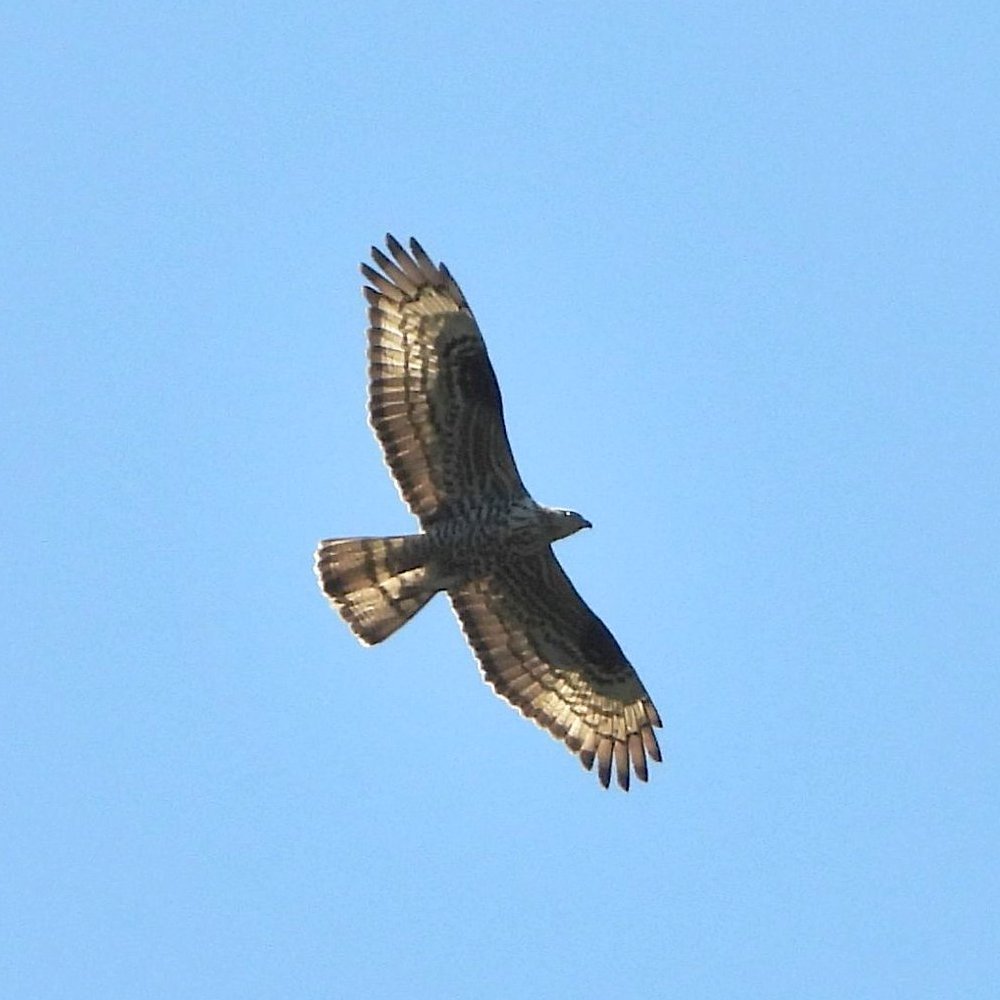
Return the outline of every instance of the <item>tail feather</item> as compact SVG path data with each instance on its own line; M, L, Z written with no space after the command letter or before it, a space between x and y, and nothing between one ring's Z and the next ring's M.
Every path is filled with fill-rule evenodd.
M331 539L321 542L316 550L315 570L322 590L360 640L368 645L381 642L417 613L441 587L435 581L428 565L429 545L425 535L394 536L396 537Z

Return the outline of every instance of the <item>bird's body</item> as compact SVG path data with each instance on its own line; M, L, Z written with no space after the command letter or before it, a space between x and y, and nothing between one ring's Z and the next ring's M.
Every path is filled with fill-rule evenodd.
M543 508L528 496L515 499L459 504L450 507L446 516L437 518L426 526L426 535L432 542L442 561L460 582L466 582L492 569L500 556L504 559L535 554L569 532L565 530L572 525L573 530L588 526L586 522L574 520L571 512Z
M613 761L621 787L628 789L630 769L646 781L646 758L661 759L653 728L660 725L659 715L613 636L580 598L551 552L551 543L591 525L576 512L539 506L527 492L516 469L504 426L500 391L480 333L462 292L443 265L435 266L414 240L409 254L391 236L386 238L392 259L373 247L373 257L382 273L362 264L369 307L369 417L401 494L421 523L421 534L380 538L330 539L319 544L315 565L321 588L363 643L377 643L388 637L439 592L446 590L486 679L498 693L578 753L587 769L597 760L600 780L608 786Z

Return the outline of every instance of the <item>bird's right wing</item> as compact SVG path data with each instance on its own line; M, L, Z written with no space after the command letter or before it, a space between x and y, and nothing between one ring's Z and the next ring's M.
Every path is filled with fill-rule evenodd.
M386 240L392 259L373 246L372 255L381 272L364 263L360 269L370 285L363 290L369 303L369 417L389 467L405 501L425 526L446 512L449 505L461 500L516 498L526 493L513 459L504 424L500 390L478 326L460 288L443 265L435 266L416 240L410 240L410 254L390 235Z

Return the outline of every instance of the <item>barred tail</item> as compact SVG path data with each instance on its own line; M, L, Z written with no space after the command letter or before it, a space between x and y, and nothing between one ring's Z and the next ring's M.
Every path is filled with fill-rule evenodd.
M316 550L315 569L322 590L360 640L367 644L378 643L388 637L419 611L442 588L434 579L428 566L429 540L423 535L408 536L332 539L321 542Z

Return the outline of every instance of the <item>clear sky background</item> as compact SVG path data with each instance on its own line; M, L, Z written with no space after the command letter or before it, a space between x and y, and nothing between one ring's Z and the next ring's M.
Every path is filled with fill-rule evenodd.
M3 491L0 740L0 993L6 998L340 998L368 997L995 998L1000 978L1000 624L1000 7L992 3L474 4L22 4L4 14L0 92L3 152L0 383ZM364 308L356 265L385 231L418 237L459 279L488 338L522 475L539 501L581 510L596 526L558 546L564 565L632 659L663 714L665 763L629 794L603 791L570 754L489 692L442 597L381 648L362 649L317 591L311 553L319 537L411 530L365 420Z

